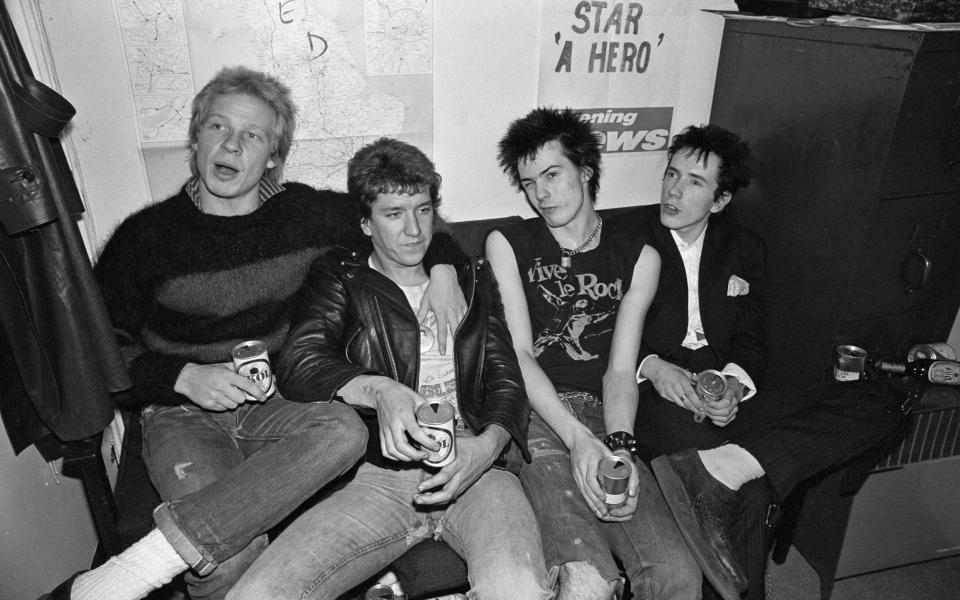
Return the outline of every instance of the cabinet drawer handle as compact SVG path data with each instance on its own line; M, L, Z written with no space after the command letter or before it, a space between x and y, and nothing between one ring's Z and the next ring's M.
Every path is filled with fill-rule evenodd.
M932 266L932 262L925 254L922 248L917 248L917 250L909 254L905 257L901 267L901 276L905 285L904 290L904 294L910 294L920 290L925 286L928 280ZM918 276L916 265L921 267Z

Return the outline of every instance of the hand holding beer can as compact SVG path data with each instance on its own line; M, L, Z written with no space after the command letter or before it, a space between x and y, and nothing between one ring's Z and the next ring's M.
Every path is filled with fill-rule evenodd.
M273 374L267 351L264 342L257 340L249 340L241 343L234 347L231 352L235 369L237 373L256 383L268 398L276 392L275 378ZM247 400L257 400L253 396L245 393Z
M449 402L441 401L435 401L420 405L416 411L417 422L424 431L441 446L437 451L428 451L428 456L423 462L426 466L437 467L442 467L452 463L456 456L455 419L455 410Z
M616 455L611 455L601 459L598 468L598 477L605 494L604 502L609 508L617 508L626 503L628 485L631 468L627 461Z
M717 370L709 369L703 371L696 376L695 388L701 407L694 415L694 420L699 423L704 421L706 417L705 409L708 402L716 401L722 399L727 389L727 382L725 376Z

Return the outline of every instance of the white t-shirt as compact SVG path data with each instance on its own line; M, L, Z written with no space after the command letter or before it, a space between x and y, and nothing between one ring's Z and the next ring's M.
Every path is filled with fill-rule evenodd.
M417 392L428 401L444 400L453 405L459 421L460 415L456 386L456 376L453 355L453 340L449 330L445 332L447 339L445 356L439 353L437 325L435 314L430 310L425 320L420 323L420 366ZM418 311L429 281L419 285L411 286L399 285L414 312Z

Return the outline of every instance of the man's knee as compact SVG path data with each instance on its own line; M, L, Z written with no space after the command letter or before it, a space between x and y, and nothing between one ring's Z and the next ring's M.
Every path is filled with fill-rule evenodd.
M310 408L312 418L304 419L305 427L322 442L337 441L338 448L343 452L350 455L362 456L365 452L369 435L367 427L354 408L341 402L331 402L306 405ZM317 448L323 448L324 444L318 444Z
M367 427L354 408L343 403L337 402L333 402L330 407L334 410L334 416L337 422L336 426L339 433L346 443L350 444L362 454L366 448L369 435Z
M700 598L703 582L702 573L696 562L690 557L679 557L667 563L648 566L641 574L631 575L630 584L634 598L690 599Z
M590 563L585 561L566 562L560 566L558 583L559 587L557 600L608 600L619 597L622 590L622 583L619 579L609 580L605 579L596 567Z

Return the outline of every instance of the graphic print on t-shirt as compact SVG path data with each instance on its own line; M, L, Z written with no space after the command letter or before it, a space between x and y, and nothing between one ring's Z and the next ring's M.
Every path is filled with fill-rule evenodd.
M418 384L418 391L427 401L442 400L449 402L458 410L455 367L453 357L453 339L448 330L447 339L446 354L440 355L437 340L437 326L435 314L431 309L424 321L420 322L420 376Z
M565 268L557 264L542 264L542 258L537 256L532 267L527 271L528 283L536 284L539 294L555 311L552 318L534 336L534 356L538 357L549 349L562 349L572 360L585 361L597 358L598 354L589 350L589 339L600 336L608 339L613 329L616 311L623 296L623 282L619 277L609 281L601 281L596 274L588 272L575 272L575 268Z
M428 401L444 400L452 404L459 418L459 408L457 395L455 366L453 358L453 338L449 329L444 333L447 337L446 354L440 355L437 339L439 333L435 314L431 309L420 323L420 365L417 391ZM429 281L415 286L399 286L404 293L414 313L418 311Z

